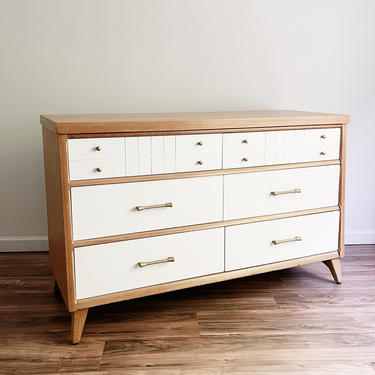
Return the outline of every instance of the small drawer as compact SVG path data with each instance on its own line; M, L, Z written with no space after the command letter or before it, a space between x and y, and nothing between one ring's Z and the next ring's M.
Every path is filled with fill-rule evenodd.
M218 221L222 220L223 204L222 200L223 188L223 176L218 176L165 180L89 186L75 187L71 188L72 223L74 240L78 240L145 231Z
M323 147L329 145L339 147L340 143L340 128L325 128L321 129L317 129L305 130L305 147L316 146Z
M254 149L261 150L265 150L265 132L246 132L242 133L229 133L223 135L223 150L226 151L230 150L235 151L239 151L246 152L250 151Z
M97 160L73 160L69 162L69 166L70 180L74 180L97 179L104 178L121 177L125 176L125 159L99 159Z
M224 151L223 164L224 169L236 168L240 168L264 165L265 161L265 157L264 150L253 148L255 149L247 149L239 151Z
M176 155L186 154L203 153L209 152L214 153L221 153L222 149L222 134L200 134L196 135L184 135L176 136Z
M228 271L261 265L323 253L337 251L338 247L339 223L339 211L275 220L227 227L225 235L225 270Z
M304 161L311 161L332 160L338 160L340 156L339 151L339 145L321 145L323 146L307 147L304 150Z
M224 220L228 220L272 214L324 207L333 206L338 204L339 177L340 169L340 165L327 166L256 172L227 175L224 176Z
M125 145L124 138L120 137L114 138L96 138L74 139L68 139L68 153L70 161L75 160L109 159L121 158L125 158Z
M196 171L207 170L222 169L222 157L221 153L199 152L191 154L176 154L176 172Z
M75 248L74 253L76 298L81 299L160 284L195 277L216 273L224 271L224 228L219 228L164 236L118 242Z

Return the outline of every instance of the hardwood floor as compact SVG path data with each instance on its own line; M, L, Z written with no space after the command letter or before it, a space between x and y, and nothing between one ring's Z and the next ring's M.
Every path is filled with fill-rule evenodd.
M194 288L90 309L81 343L75 346L69 343L70 318L60 297L53 292L52 280L46 253L0 253L0 374L16 374L145 375L195 375L296 374L375 375L375 245L346 246L346 257L342 260L343 284L335 284L327 267L322 263Z

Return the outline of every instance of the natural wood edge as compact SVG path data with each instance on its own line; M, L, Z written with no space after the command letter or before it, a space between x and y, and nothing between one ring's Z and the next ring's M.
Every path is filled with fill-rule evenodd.
M324 261L323 262L329 269L336 283L341 284L342 282L342 278L341 267L340 258L336 259L332 259Z
M136 182L140 182L160 180L180 179L184 178L201 177L245 173L249 173L267 171L289 169L303 168L323 166L338 165L340 164L340 160L327 160L325 161L321 161L297 163L262 166L239 168L212 170L193 172L186 172L165 174L122 177L101 179L81 180L70 181L70 187L98 185L123 183Z
M66 135L60 135L59 138L60 167L61 171L61 187L62 193L63 215L63 222L66 241L65 247L66 259L66 268L68 292L68 299L65 301L70 312L76 310L75 289L74 274L74 270L72 240L72 230L71 207L70 197L69 180L68 152L67 147L67 139Z
M341 258L344 257L345 253L344 232L345 234L345 189L346 167L346 133L347 131L346 124L343 124L341 128L340 151L340 171L339 194L340 219L339 228L339 253Z
M100 133L92 133L68 134L68 139L91 138L121 137L150 136L184 135L201 134L229 133L248 132L270 131L293 130L316 129L338 128L342 124L322 124L320 125L303 125L262 127L238 128L230 128L214 129L204 130L206 129L196 130L186 129L163 131L128 131L122 132Z
M148 287L135 289L127 291L104 295L96 297L78 300L77 305L79 309L89 308L90 307L148 296L197 286L224 281L237 278L245 277L261 273L274 271L289 268L306 264L335 259L338 259L338 255L337 251L295 259L269 264L248 268L232 271L225 272L172 282Z
M71 338L72 344L77 344L80 342L82 335L83 330L88 312L88 308L84 308L79 310L78 310L71 313Z
M42 115L40 115L40 124L44 127L56 133L56 124L51 120Z
M219 228L229 226L253 223L257 222L281 219L306 215L337 211L339 210L339 206L332 206L328 207L312 209L283 213L246 218L237 219L200 224L178 227L154 230L113 236L75 241L73 243L73 248L120 241L167 235L208 229Z
M309 126L313 128L319 126L336 125L340 125L349 121L348 115L331 115L323 114L310 116L276 116L271 118L257 117L250 118L248 117L241 118L236 115L232 118L181 119L143 120L145 119L122 121L111 120L85 121L81 120L75 121L55 121L57 134L62 134L103 133L134 132L139 132L164 131L176 131L189 129L199 131L205 130L228 129L234 129L264 128L271 130L276 127Z

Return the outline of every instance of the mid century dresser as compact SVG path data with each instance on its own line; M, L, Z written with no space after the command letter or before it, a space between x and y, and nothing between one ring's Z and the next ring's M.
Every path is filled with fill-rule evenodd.
M292 111L248 111L240 112L89 115L42 115L50 261L56 285L72 315L72 343L80 341L88 309L94 306L316 262L325 262L337 283L341 282L340 258L344 256L344 198L346 125L350 119L345 115Z

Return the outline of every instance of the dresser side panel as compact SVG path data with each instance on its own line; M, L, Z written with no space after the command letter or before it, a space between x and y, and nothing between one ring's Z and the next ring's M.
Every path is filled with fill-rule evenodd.
M67 243L65 235L63 200L63 187L61 173L61 161L59 136L54 132L43 126L43 142L46 192L48 227L49 249L49 254L50 262L54 277L57 283L65 303L69 310L73 309L74 301L71 297L71 288L68 275L69 275L67 255Z

